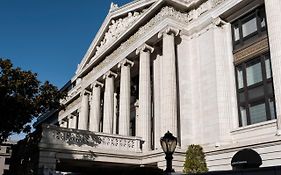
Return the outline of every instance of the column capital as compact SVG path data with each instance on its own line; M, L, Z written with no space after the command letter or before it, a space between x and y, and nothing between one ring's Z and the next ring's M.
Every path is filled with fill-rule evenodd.
M122 60L122 61L118 63L118 68L119 68L123 66L128 66L133 67L134 63L133 61L129 60L126 58Z
M81 91L81 96L86 95L90 95L91 93L87 90L85 89Z
M94 81L96 82L92 83L91 88L96 87L103 87L104 85L104 84L98 81Z
M138 48L137 47L136 54L139 55L140 53L141 52L145 52L150 51L148 52L153 53L154 49L154 48L150 46L145 43L142 45Z
M220 27L228 23L226 22L219 17L215 18L213 18L212 22L215 26Z
M179 29L169 26L168 26L162 30L158 33L158 38L162 38L163 34L168 34L169 35L174 34L174 36L175 36L179 35L180 31Z
M117 74L111 71L109 71L103 75L103 79L105 79L109 77L113 77L116 78L117 76Z

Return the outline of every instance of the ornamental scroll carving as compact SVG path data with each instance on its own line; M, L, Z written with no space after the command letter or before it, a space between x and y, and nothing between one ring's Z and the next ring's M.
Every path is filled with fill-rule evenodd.
M93 134L85 134L72 132L68 132L59 130L52 130L51 133L52 138L66 143L69 145L75 145L79 146L86 145L90 146L95 147L101 143L101 140L97 135Z
M109 45L112 43L128 29L135 21L139 19L141 15L145 12L146 9L145 9L141 12L129 12L126 18L120 18L116 20L112 20L110 25L109 26L108 30L105 34L103 39L100 43L100 45L96 47L96 54L98 54L104 50Z

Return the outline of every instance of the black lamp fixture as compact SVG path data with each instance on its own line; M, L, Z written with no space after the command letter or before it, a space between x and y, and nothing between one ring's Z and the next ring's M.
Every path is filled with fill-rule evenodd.
M168 173L175 172L173 168L172 167L172 162L173 156L172 156L176 148L177 144L177 138L173 136L173 134L168 131L164 136L165 137L161 137L160 142L161 146L163 150L166 155L165 160L166 158L166 163L167 163L165 172Z

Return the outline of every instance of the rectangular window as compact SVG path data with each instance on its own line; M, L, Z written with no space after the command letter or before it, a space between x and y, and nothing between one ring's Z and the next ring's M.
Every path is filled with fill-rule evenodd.
M275 119L276 117L275 111L275 107L272 78L271 69L271 65L268 52L253 59L242 63L236 66L237 95L238 100L239 112L239 118L240 116L239 122L240 126L245 126L265 121Z
M250 43L254 41L253 38L257 38L263 36L267 34L266 29L266 17L264 5L254 10L235 21L232 25L233 45L235 50L241 47L246 44Z

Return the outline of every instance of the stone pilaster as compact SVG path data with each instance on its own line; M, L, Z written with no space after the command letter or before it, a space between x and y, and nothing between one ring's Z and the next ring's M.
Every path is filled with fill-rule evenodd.
M163 52L161 62L161 77L162 75L161 84L161 120L161 121L163 121L161 132L162 131L161 135L164 135L167 130L168 130L176 136L178 135L177 130L177 97L176 64L175 40L175 36L179 35L179 30L175 29L171 27L167 27L158 34L158 38L163 38Z
M121 72L120 89L120 100L119 127L119 134L129 136L130 132L130 108L131 100L130 102L131 96L131 76L130 69L133 65L134 63L131 61L127 59L125 59L117 65L119 66L117 67L121 68Z
M86 91L83 91L81 95L82 97L80 113L79 114L78 129L83 130L88 130L88 125L89 109L89 92L85 90Z
M104 102L104 106L103 125L103 132L106 133L112 134L113 132L113 125L114 107L114 81L117 76L118 75L112 72L113 71L108 71L103 77L105 80L105 87Z
M103 86L103 84L97 81L92 85L92 96L90 112L89 125L89 130L95 132L100 132L99 127L101 116L101 89Z
M280 70L281 64L281 20L280 22L281 16L281 2L278 0L265 0L265 6L267 18L268 31L269 39L270 51L272 67L273 80L274 84L274 88L276 105L277 125L277 134L281 136L281 68Z
M143 45L137 49L136 53L140 55L139 79L139 123L136 123L136 125L140 125L139 127L141 130L140 135L136 135L143 138L145 142L144 141L143 149L147 151L151 149L151 106L152 108L151 101L151 80L150 65L151 59L150 57L151 53L155 50L150 46L149 46L145 44Z

